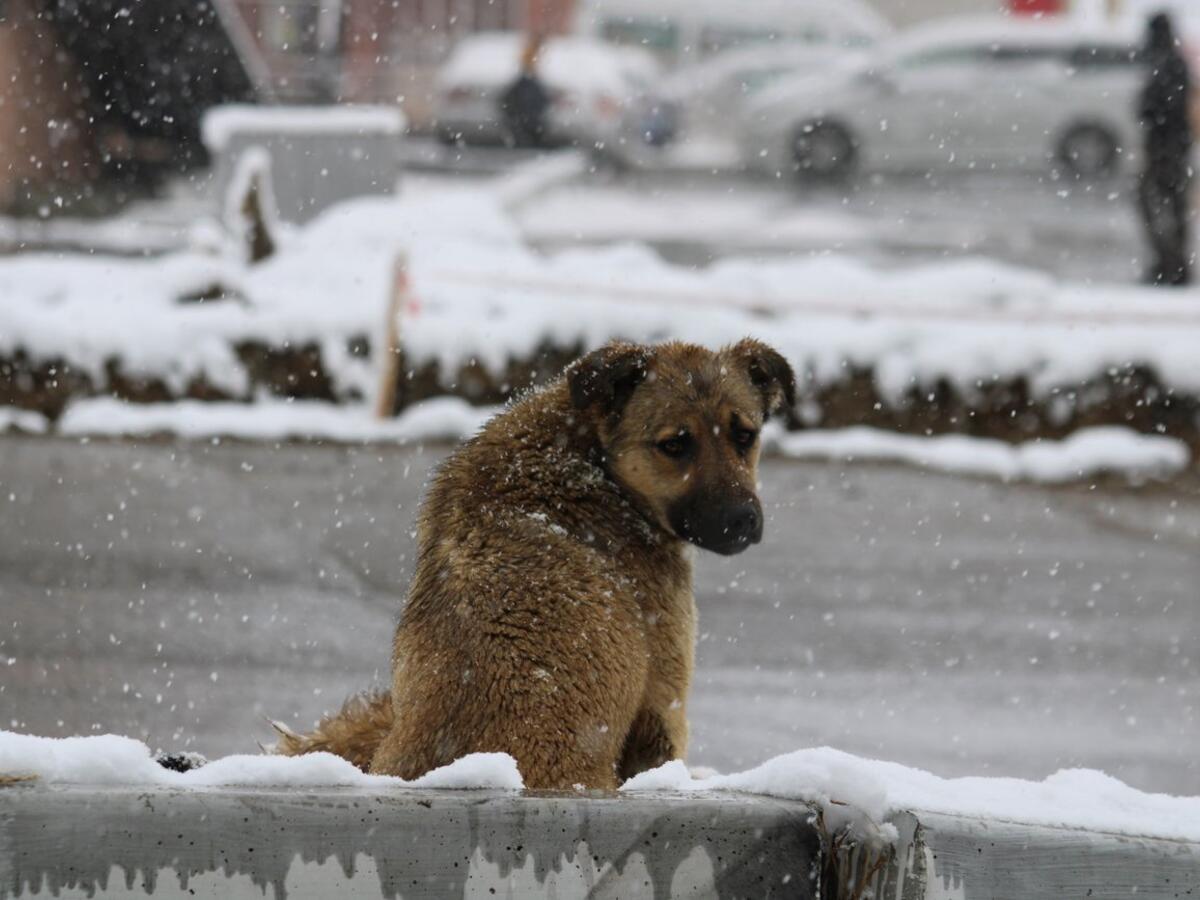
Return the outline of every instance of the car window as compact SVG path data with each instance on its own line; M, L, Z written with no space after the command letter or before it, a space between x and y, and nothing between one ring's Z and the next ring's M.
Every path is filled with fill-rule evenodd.
M746 93L752 93L775 81L782 75L792 71L792 67L786 66L778 66L746 71L738 76L742 91Z
M990 58L992 62L1003 64L1015 63L1020 64L1051 63L1064 63L1067 58L1067 49L1061 46L1047 45L997 44L991 48Z
M679 29L677 24L663 19L638 19L627 17L606 19L602 24L601 32L605 40L619 44L644 47L655 51L674 51L678 49L679 39Z
M983 62L987 60L991 51L985 46L954 46L920 50L900 58L896 63L899 69L912 71L944 66Z
M706 54L717 53L731 48L757 44L789 42L822 43L827 39L827 33L815 25L797 30L782 31L774 28L769 29L720 25L709 25L702 28L700 40L701 49Z
M1073 48L1069 57L1070 63L1073 68L1080 70L1137 66L1142 64L1144 55L1141 48L1131 44L1084 44Z

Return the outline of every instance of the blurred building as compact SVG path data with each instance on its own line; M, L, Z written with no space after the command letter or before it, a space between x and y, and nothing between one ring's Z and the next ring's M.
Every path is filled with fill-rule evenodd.
M435 70L461 35L481 30L530 29L549 34L566 32L571 24L572 0L139 0L0 0L0 210L51 213L69 202L78 208L97 184L120 180L135 185L206 161L198 130L204 110L217 103L266 98L287 102L370 101L399 103L419 122L426 110Z
M462 35L485 30L529 29L548 34L566 32L571 24L572 0L234 0L268 67L276 96L284 100L337 100L400 103L414 122L424 119L434 71Z
M1070 0L874 0L875 7L897 26L903 27L946 16L983 15L1005 12L1023 13L1027 14L1060 12L1070 4Z
M76 68L48 23L40 17L41 8L31 0L5 0L0 10L0 209L14 209L24 198L32 206L43 201L38 186L54 184L75 185L86 182L94 173L97 161L86 120L80 115L85 92Z
M220 103L257 98L253 43L225 0L159 0L135 4L124 0L0 0L0 209L46 214L71 206L83 209L97 196L97 185L123 185L130 194L168 175L206 162L199 125L205 109Z

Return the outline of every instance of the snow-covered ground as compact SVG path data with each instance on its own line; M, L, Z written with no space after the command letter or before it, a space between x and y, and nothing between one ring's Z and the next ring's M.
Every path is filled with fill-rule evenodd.
M814 748L779 756L743 773L693 777L684 763L677 760L637 776L623 786L624 791L736 791L819 803L834 821L861 814L878 824L901 810L936 812L1184 841L1200 841L1200 798L1140 792L1100 772L1083 769L1063 770L1039 782L1010 778L946 778L898 764L867 759L829 748ZM409 782L392 777L365 775L346 761L325 753L296 758L239 755L222 758L184 774L160 768L145 744L130 738L111 735L51 739L0 730L0 776L31 776L51 784L113 785L168 785L178 787L249 786L311 787L364 785L377 788L521 789L522 781L514 760L505 754L473 754ZM830 803L850 805L850 812Z
M595 177L562 184L533 198L516 213L525 234L540 246L557 249L573 245L637 241L649 243L676 261L697 266L732 256L765 256L846 253L899 265L976 255L1041 270L1059 278L1091 284L1136 282L1147 264L1132 186L1124 182L1064 183L1036 176L932 173L864 178L847 185L819 186L709 172L688 175L636 174L617 180Z
M737 249L802 248L829 250L857 249L880 237L884 226L877 220L840 211L792 204L786 194L767 199L753 183L738 191L699 187L668 192L640 190L638 186L621 184L596 187L584 185L563 187L531 203L517 215L525 235L532 241L554 245L635 241L654 243L690 243L724 247L726 254Z

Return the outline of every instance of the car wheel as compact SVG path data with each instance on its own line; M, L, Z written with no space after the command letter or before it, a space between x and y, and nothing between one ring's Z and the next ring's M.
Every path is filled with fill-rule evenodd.
M857 159L857 144L847 129L835 122L823 121L814 121L801 124L793 133L792 148L792 159L798 173L803 177L830 180L845 177L854 169Z
M1092 124L1082 124L1071 127L1060 140L1056 156L1068 174L1082 178L1094 178L1112 175L1116 171L1118 160L1118 140L1106 127Z

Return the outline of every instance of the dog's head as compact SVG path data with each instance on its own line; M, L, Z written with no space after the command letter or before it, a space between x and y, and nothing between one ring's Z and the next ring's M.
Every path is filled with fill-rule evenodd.
M633 497L636 504L668 531L702 548L729 556L762 539L763 513L756 492L760 429L769 415L794 402L794 375L784 357L763 343L749 339L715 352L692 344L673 343L651 346L615 343L587 355L567 371L573 406L593 420L609 474Z

